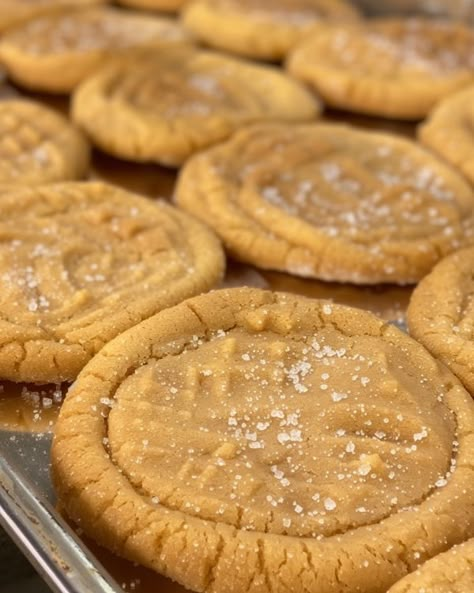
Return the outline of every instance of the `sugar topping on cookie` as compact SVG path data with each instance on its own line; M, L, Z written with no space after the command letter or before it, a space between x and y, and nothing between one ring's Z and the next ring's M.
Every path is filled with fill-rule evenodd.
M443 98L468 85L474 81L474 58L473 54L474 34L471 28L458 23L423 19L393 19L375 19L355 24L331 24L316 26L311 34L305 37L289 56L287 66L292 74L315 87L329 105L351 111L399 119L415 120L425 117L433 106Z
M52 455L55 484L62 507L85 532L122 555L151 568L194 590L228 591L229 569L240 583L259 582L264 593L282 589L289 578L293 588L333 593L361 591L377 569L377 593L384 591L422 561L456 543L470 532L474 511L470 502L473 464L469 452L474 416L474 401L452 374L413 339L369 313L312 299L246 288L212 292L186 301L147 320L109 343L87 366L67 396L57 424Z
M195 157L183 169L176 192L177 203L212 225L223 239L230 252L243 260L265 268L273 268L308 277L358 283L415 283L439 260L440 256L474 240L474 194L463 178L413 143L393 135L368 132L345 126L326 124L310 126L292 126L265 124L243 130L226 143Z
M0 203L2 242L0 249L2 356L0 360L0 377L16 381L55 382L72 379L99 348L117 334L164 307L212 286L221 276L223 268L222 252L216 239L200 225L162 202L154 204L136 195L103 183L68 183L48 185L36 190L26 189L3 194Z
M57 181L81 178L85 173L89 163L89 146L83 134L62 116L36 102L20 99L11 99L0 102L0 186L4 189L11 187L34 185Z

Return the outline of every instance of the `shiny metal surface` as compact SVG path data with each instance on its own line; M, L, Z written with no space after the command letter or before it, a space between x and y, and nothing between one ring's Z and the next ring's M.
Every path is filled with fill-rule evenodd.
M0 524L20 548L53 591L57 593L118 593L123 590L118 585L80 541L54 508L54 497L49 476L49 451L51 443L51 435L47 433L21 433L0 431L0 449L2 453L0 460Z

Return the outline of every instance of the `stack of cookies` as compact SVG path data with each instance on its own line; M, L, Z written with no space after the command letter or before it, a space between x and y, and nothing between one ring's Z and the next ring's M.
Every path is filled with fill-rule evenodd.
M70 385L54 428L52 476L61 510L81 532L118 555L172 579L188 590L218 593L466 593L474 590L474 310L474 28L456 21L397 17L369 18L347 0L122 0L119 7L93 0L19 2L0 0L0 58L9 79L0 106L0 263L0 380L8 384ZM384 294L393 306L401 291L410 302L402 308L402 329L375 314L370 295ZM343 286L353 307L338 302Z

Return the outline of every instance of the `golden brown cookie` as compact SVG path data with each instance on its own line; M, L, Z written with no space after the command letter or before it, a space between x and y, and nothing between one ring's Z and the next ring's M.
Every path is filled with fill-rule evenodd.
M133 48L146 46L157 47L165 49L172 45L190 43L190 38L179 24L169 19L120 10L107 7L78 11L70 11L45 16L31 21L8 32L0 41L0 57L11 78L17 83L31 89L52 92L70 92L80 82L111 57L119 57L122 52L127 53Z
M317 21L350 20L358 19L359 14L355 7L345 0L194 0L187 4L183 12L183 22L198 38L213 47L230 51L248 57L272 60L281 60L288 52L311 28Z
M423 279L413 294L408 309L408 321L410 333L438 358L442 360L461 380L474 397L474 248L469 248L455 253L441 261L428 276Z
M20 99L0 100L0 190L15 186L29 186L70 179L78 179L84 176L88 170L90 153L89 145L83 134L61 115L36 102Z
M293 75L315 87L329 106L367 114L402 119L422 119L438 101L460 88L474 82L474 29L461 24L445 21L414 19L378 19L355 25L332 25L316 26L314 32L303 41L290 55L287 66Z
M192 590L213 593L272 592L385 593L388 587L427 558L474 534L473 457L474 401L445 366L435 361L420 344L368 312L295 296L252 289L235 289L204 294L154 316L111 342L86 367L67 396L56 427L52 457L54 480L59 500L69 517L87 534L115 552L172 578Z
M187 0L118 0L118 3L125 6L142 9L154 10L168 12L176 12L184 6Z
M404 578L390 589L388 593L472 593L474 589L474 538L465 543L454 547L449 551L439 555L422 565L420 569Z
M224 265L222 250L214 236L195 220L162 202L154 202L104 183L71 183L14 191L2 195L0 201L0 282L1 292L0 313L0 378L24 382L50 383L73 379L93 355L108 341L118 334L162 309L209 288L221 278Z
M299 84L275 69L246 62L214 53L181 49L169 50L165 52L149 53L126 62L110 64L82 83L73 96L73 117L85 130L98 147L116 156L136 161L155 161L166 165L177 166L196 151L225 139L241 126L255 121L274 119L298 121L314 118L319 113L319 106L315 98Z
M428 119L419 129L418 134L420 140L426 145L457 168L474 184L474 85L446 98L433 110Z
M178 205L194 214L216 230L232 256L260 267L285 271L301 276L361 284L394 283L414 283L426 274L441 257L459 246L474 241L474 192L462 177L413 142L393 135L365 131L343 125L323 124L292 126L281 124L263 124L242 130L225 143L195 156L185 166L180 176L175 195Z
M105 3L108 0L0 0L0 31L4 31L13 26L44 14L52 13L66 7L77 9Z

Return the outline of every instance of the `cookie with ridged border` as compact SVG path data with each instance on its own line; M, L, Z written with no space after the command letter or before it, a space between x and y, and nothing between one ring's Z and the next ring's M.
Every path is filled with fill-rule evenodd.
M474 85L443 100L430 114L428 119L419 127L418 136L423 144L445 159L458 169L474 184Z
M388 593L471 593L474 589L474 538L465 543L454 547L449 551L439 555L422 565L420 569L409 575L391 588Z
M318 21L334 21L355 20L360 17L356 7L344 0L194 0L187 4L182 13L183 22L198 38L210 46L253 58L272 60L281 60L288 52L311 28Z
M113 337L164 308L210 288L221 278L225 264L219 241L197 221L163 202L154 202L111 185L98 182L71 182L3 193L0 200L0 285L2 298L0 304L0 378L22 382L49 383L72 380L96 352Z
M351 25L327 24L315 27L314 32L299 44L289 56L287 67L293 75L314 87L328 105L346 110L391 118L414 120L424 118L437 102L457 90L474 82L474 29L459 23L429 19L392 19L376 19Z
M26 23L6 33L0 41L0 58L10 77L17 83L30 89L51 92L69 93L79 83L110 58L119 58L120 54L126 54L135 48L152 47L165 49L172 46L192 43L190 37L179 24L170 19L115 9L111 7L97 7L80 11L67 11L44 16Z
M23 99L10 99L0 101L0 187L2 191L9 187L38 185L58 181L79 179L87 173L90 157L89 143L82 132L61 115L37 102Z
M325 280L366 284L392 283L407 284L419 281L443 255L474 241L474 192L460 175L413 142L387 133L371 132L343 125L321 123L309 125L264 124L250 127L235 134L229 141L196 155L186 163L180 175L175 193L176 203L202 220L217 232L232 256L262 268L284 271L297 275Z
M166 12L178 12L185 4L187 0L118 0L118 3L125 6L130 7L141 9L154 10Z
M214 593L270 592L381 593L423 561L474 534L474 501L472 496L474 401L447 368L403 332L364 311L297 296L246 288L212 292L186 301L147 320L108 344L85 368L65 399L56 427L52 455L54 483L63 510L87 534L116 553L166 575L192 590Z
M457 252L442 260L429 275L424 278L412 295L407 314L410 333L438 358L442 360L461 380L474 397L474 248L469 248Z
M304 87L275 68L258 65L215 53L184 49L171 49L166 52L150 52L124 62L111 64L101 69L81 84L74 93L72 111L74 120L86 131L94 143L103 150L121 158L137 161L152 161L171 166L178 166L194 153L227 138L240 127L257 121L274 120L301 121L312 119L319 114L319 103Z
M52 13L65 8L80 9L94 5L104 4L107 0L0 0L0 31L3 32L11 27L44 14Z

